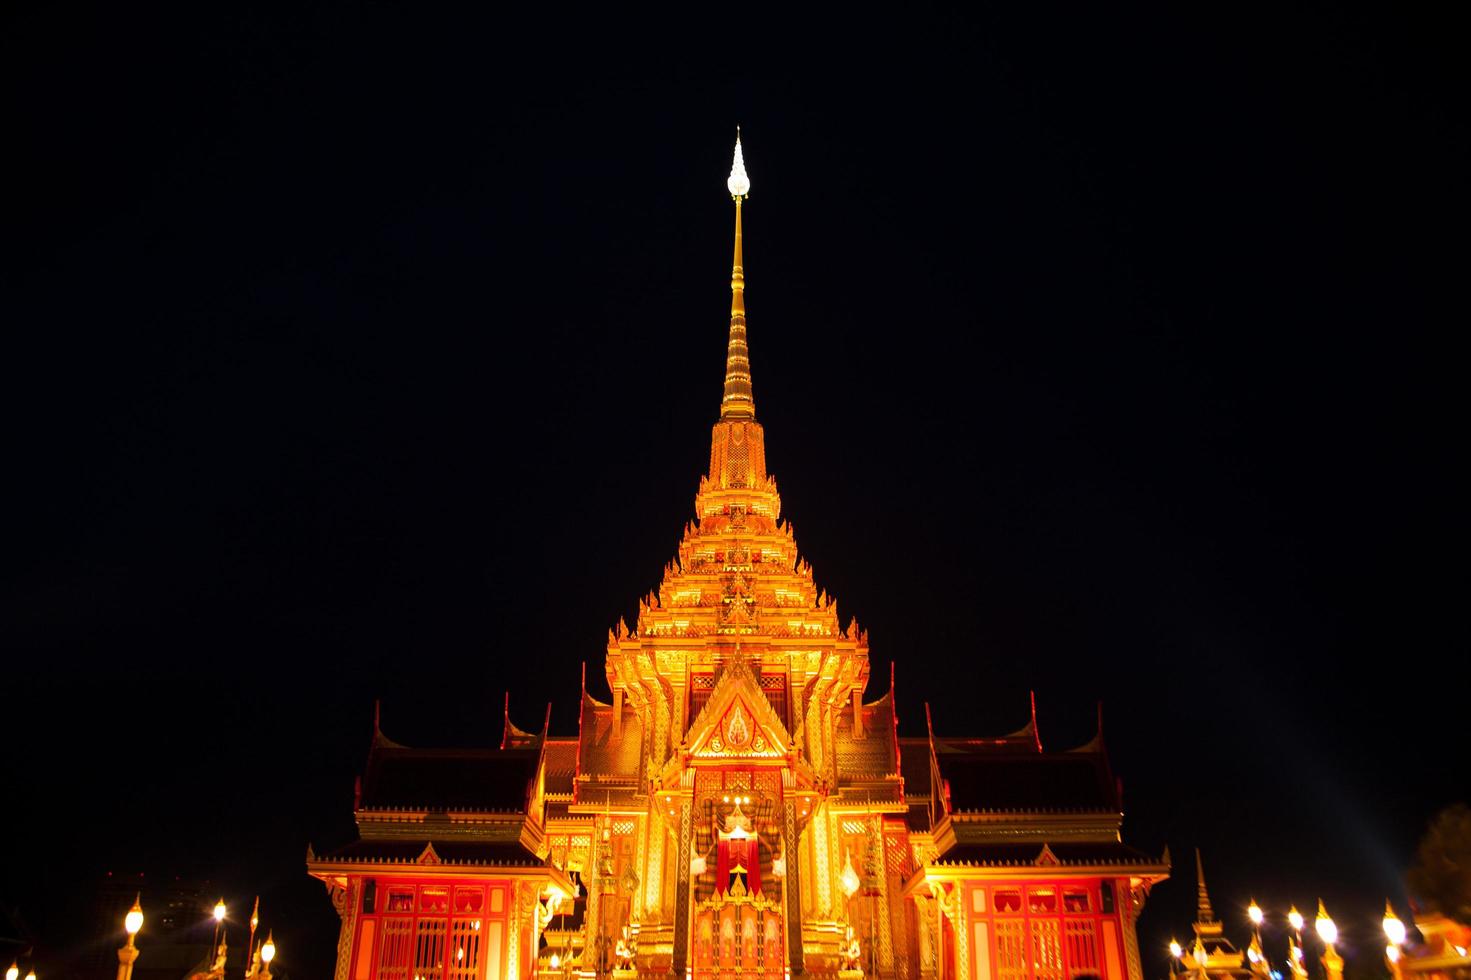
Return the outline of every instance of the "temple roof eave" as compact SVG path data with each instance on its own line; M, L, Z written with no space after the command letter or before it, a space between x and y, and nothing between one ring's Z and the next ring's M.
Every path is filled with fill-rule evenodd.
M1059 879L1083 879L1101 877L1127 877L1132 885L1150 887L1169 877L1170 867L1157 861L1146 863L1112 863L1062 862L1055 864L1040 864L1022 861L1008 863L952 862L938 861L921 866L902 883L900 892L903 897L927 892L930 882L955 882L982 877L995 880L1023 880L1041 877Z

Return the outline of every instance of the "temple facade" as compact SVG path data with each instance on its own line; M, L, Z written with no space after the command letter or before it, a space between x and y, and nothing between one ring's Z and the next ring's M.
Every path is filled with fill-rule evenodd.
M742 218L749 185L738 142L730 181L735 223L731 313L724 390L691 520L657 590L642 598L635 626L620 623L608 633L604 668L609 698L596 699L582 678L578 731L567 735L513 724L507 707L501 745L494 749L412 749L388 739L378 728L354 799L358 840L326 854L308 853L308 872L325 883L341 919L335 980L462 980L582 977L785 980L803 976L905 980L1142 980L1134 923L1151 885L1168 875L1168 858L1147 856L1122 844L1120 793L1100 737L1066 751L1044 751L1035 723L999 736L950 737L924 732L900 733L891 674L872 697L868 635L818 586L783 515L754 404L746 324Z

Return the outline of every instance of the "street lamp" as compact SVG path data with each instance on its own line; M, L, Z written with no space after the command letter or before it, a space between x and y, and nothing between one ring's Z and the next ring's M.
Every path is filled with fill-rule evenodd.
M1253 897L1247 909L1247 915L1252 925L1252 937L1246 954L1250 965L1249 969L1254 973L1263 978L1269 977L1272 971L1262 945L1260 928L1265 918L1264 912Z
M259 975L262 980L271 980L270 965L276 954L276 946L273 940L273 931L268 931L268 935L260 950L260 957L264 965Z
M17 962L13 961L12 965L7 969L5 976L5 980L18 980L19 976L19 971Z
M1328 915L1321 899L1319 899L1318 912L1315 921L1315 929L1325 946L1325 952L1321 960L1329 980L1342 980L1343 961L1334 948L1334 944L1338 937L1338 931L1335 923Z
M1386 898L1385 913L1382 923L1383 929L1388 942L1386 949L1386 957L1393 980L1402 980L1401 964L1402 946L1406 938L1407 931L1404 922L1398 918L1388 900Z
M1396 915L1390 903L1386 899L1385 914L1382 925L1386 936L1390 943L1396 946L1404 944L1407 932L1405 925Z
M140 893L131 908L124 917L124 926L127 937L125 944L117 950L118 962L117 980L130 980L134 963L140 953L135 944L135 937L142 927L144 919L140 904Z

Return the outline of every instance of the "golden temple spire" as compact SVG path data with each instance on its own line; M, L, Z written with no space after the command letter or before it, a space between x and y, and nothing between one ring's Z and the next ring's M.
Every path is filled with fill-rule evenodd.
M744 164L738 127L732 169L726 185L735 202L735 223L734 254L731 280L732 298L727 364L720 416L722 420L736 420L755 419L745 321L742 231L742 202L749 195L750 183Z
M1197 871L1198 905L1198 921L1206 924L1215 920L1207 891L1199 847L1195 851Z

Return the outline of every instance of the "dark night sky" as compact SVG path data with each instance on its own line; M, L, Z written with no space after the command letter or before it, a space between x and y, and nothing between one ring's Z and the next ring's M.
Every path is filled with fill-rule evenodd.
M336 916L301 866L306 844L342 836L377 696L389 735L411 744L494 744L505 690L524 726L553 700L556 728L573 731L579 663L598 680L606 629L656 583L690 510L718 403L728 305L730 140L740 122L754 188L747 220L748 303L758 412L797 538L823 585L871 631L876 678L896 662L902 730L919 734L927 699L942 733L999 733L1022 725L1032 687L1049 748L1085 741L1101 698L1114 764L1125 780L1129 840L1152 851L1169 842L1186 878L1156 890L1142 931L1152 975L1162 940L1191 920L1190 847L1203 847L1219 911L1235 917L1251 892L1272 911L1322 895L1338 908L1348 950L1374 960L1374 922L1433 810L1466 794L1464 699L1464 401L1454 339L1464 332L1468 162L1461 31L1428 13L1293 9L1030 9L881 21L708 23L475 20L346 3L293 5L288 12L59 8L12 12L0 38L7 164L3 268L8 514L0 614L5 739L0 894L38 929L52 974L94 937L83 900L105 870L208 877L235 899L260 891L296 977L328 976Z

